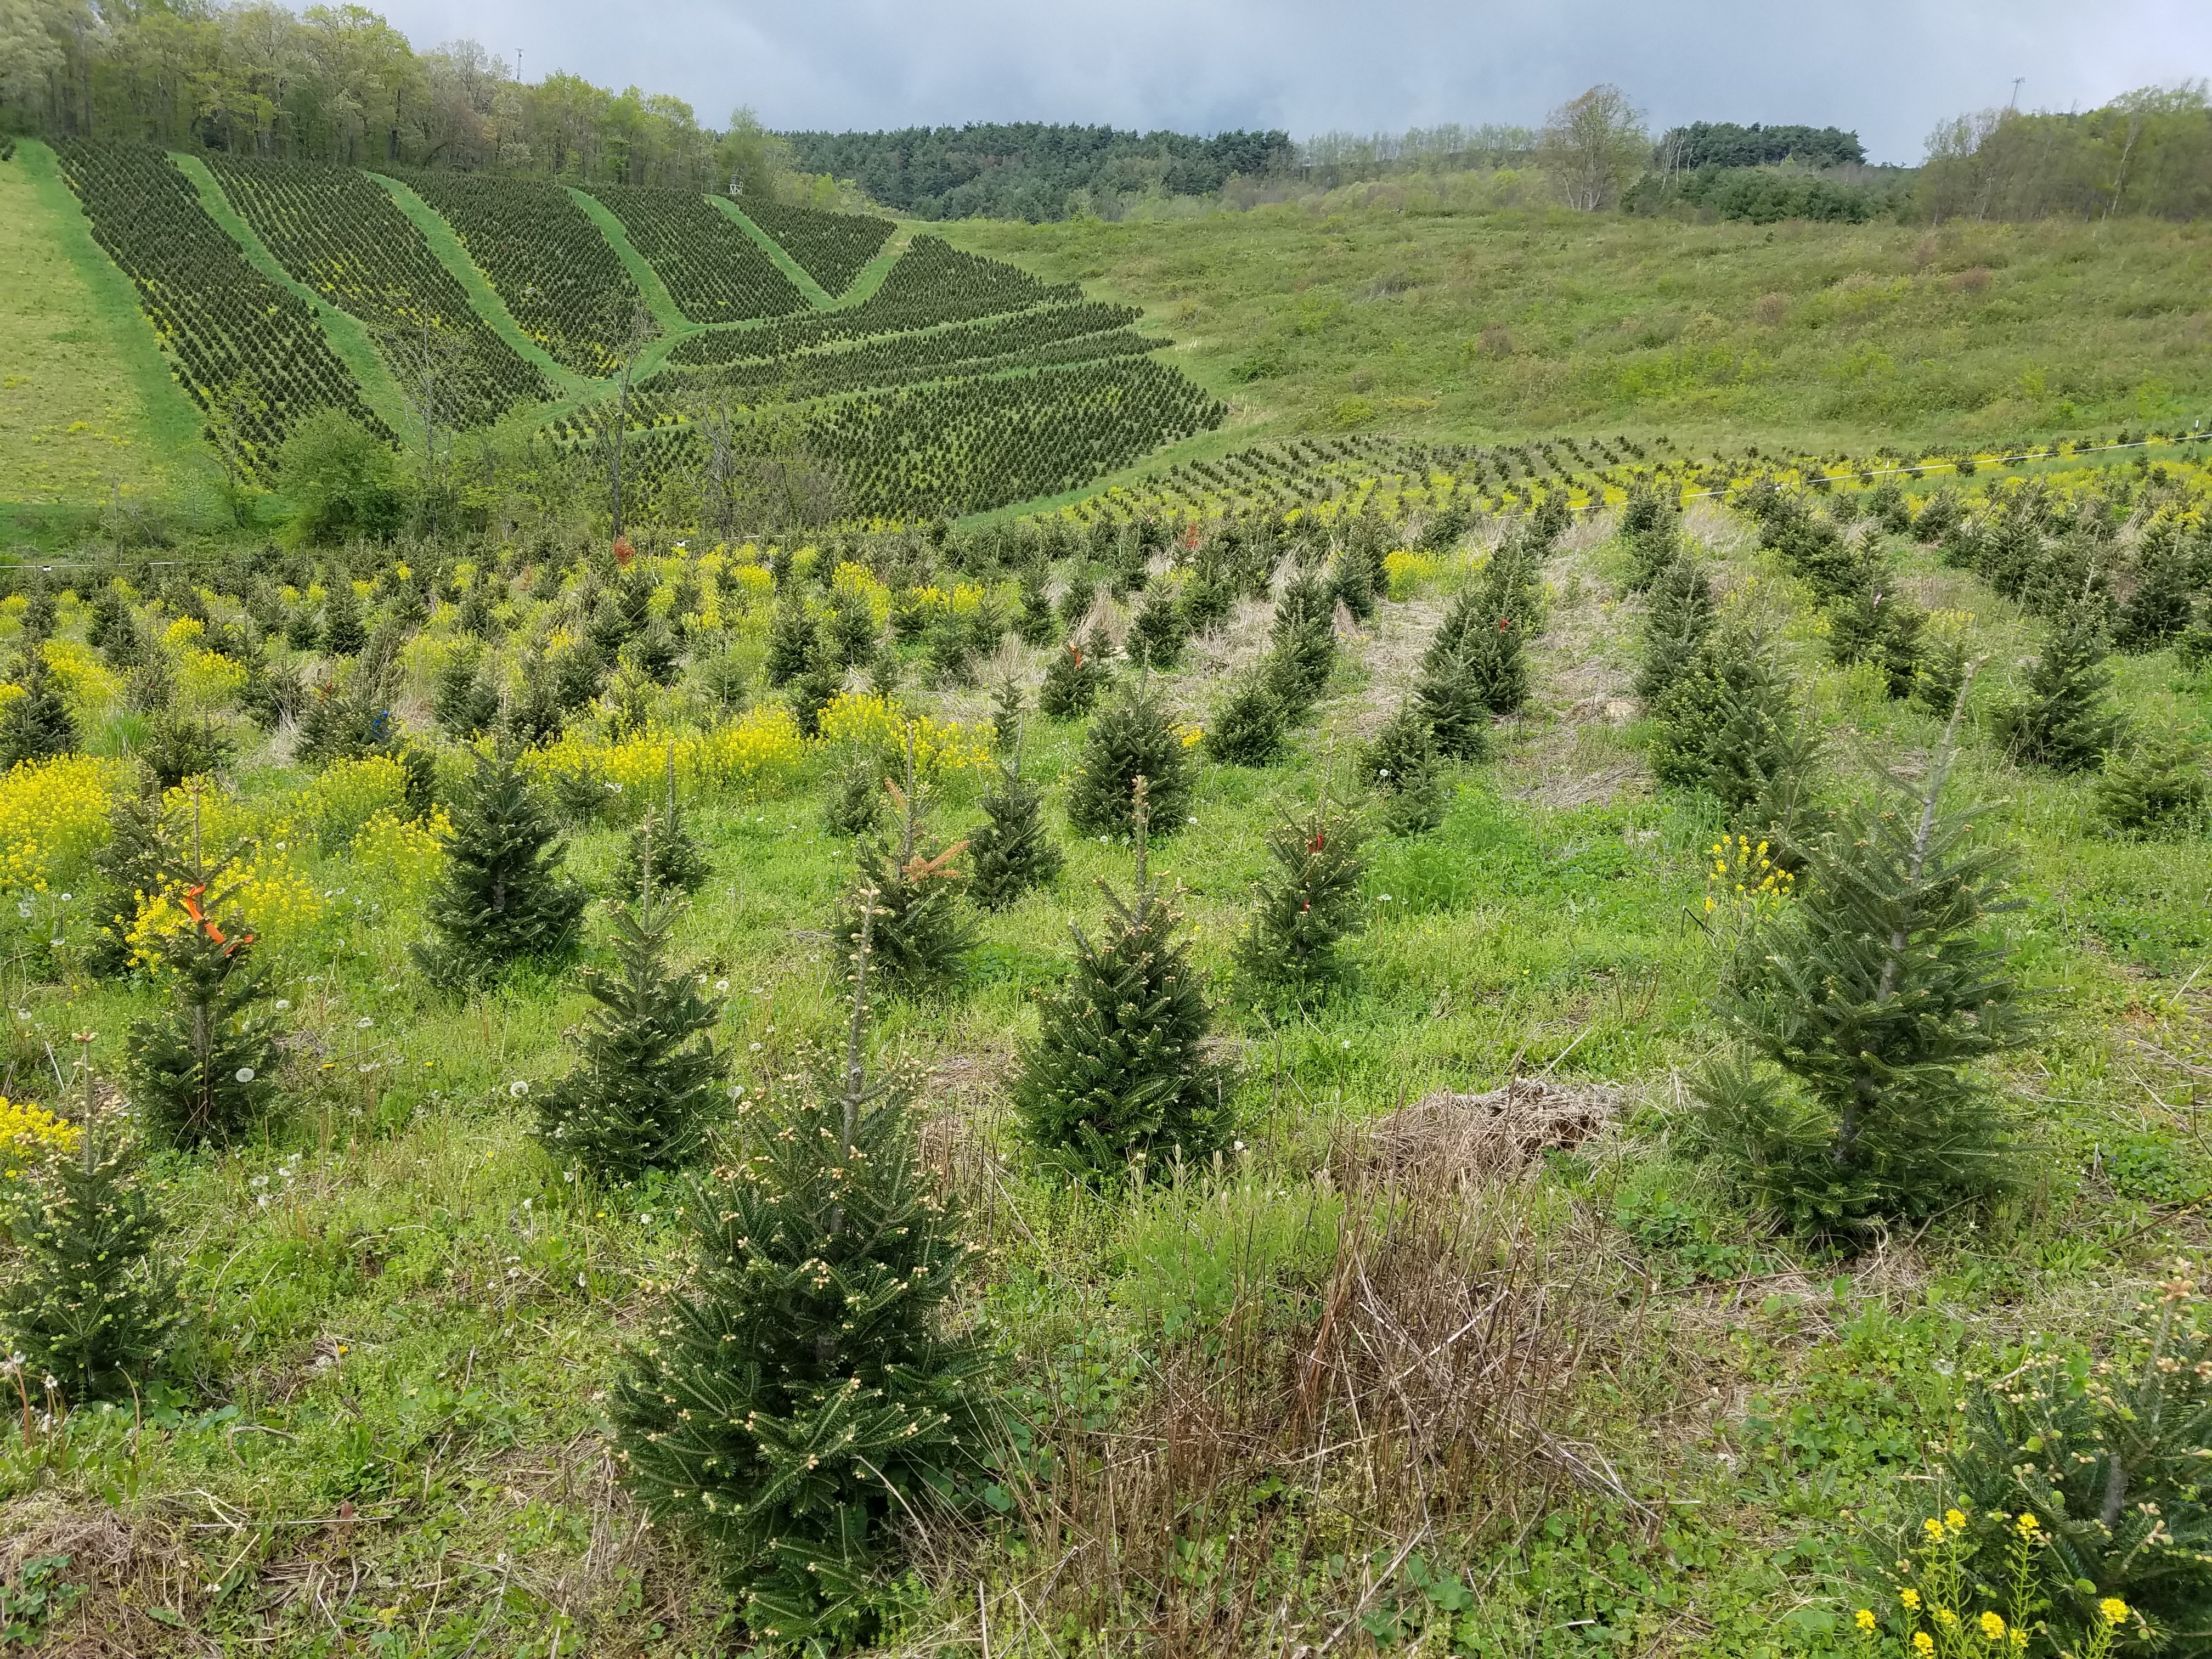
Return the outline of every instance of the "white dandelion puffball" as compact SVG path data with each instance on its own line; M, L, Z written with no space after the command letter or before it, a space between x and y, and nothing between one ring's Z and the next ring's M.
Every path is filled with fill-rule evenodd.
M278 1012L288 1012L292 1006L289 999L278 999L272 1005L274 1011Z
M526 1079L517 1079L509 1085L509 1091L511 1097L519 1098L528 1095L530 1085Z
M364 1016L356 1021L356 1029L368 1030L371 1028L374 1023L372 1018Z
M241 1084L249 1084L255 1079L256 1073L251 1066L239 1068L235 1074L236 1081Z

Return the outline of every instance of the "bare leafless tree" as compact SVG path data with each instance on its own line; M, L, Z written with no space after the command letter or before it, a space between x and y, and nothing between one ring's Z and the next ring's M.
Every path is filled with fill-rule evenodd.
M656 331L654 320L641 301L635 307L626 336L613 348L618 362L612 402L612 418L601 422L600 436L607 466L608 495L612 538L620 539L624 529L623 462L628 411L638 355Z

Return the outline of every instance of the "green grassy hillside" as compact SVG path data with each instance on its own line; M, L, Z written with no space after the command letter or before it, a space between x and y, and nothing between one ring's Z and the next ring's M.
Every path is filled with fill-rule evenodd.
M2142 221L2000 226L1702 225L1524 210L1435 216L1376 206L1320 214L1281 208L1170 222L1020 224L963 221L938 228L956 242L1143 307L1179 342L1175 359L1237 412L1203 448L1231 447L1243 437L1371 428L1442 438L1516 439L1553 432L1665 431L1698 443L1783 443L1821 447L2006 440L2126 423L2184 424L2212 413L2212 227Z
M81 213L42 146L25 145L0 171L0 503L100 503L113 490L135 498L179 488L193 481L198 416L170 375L128 283L94 245Z

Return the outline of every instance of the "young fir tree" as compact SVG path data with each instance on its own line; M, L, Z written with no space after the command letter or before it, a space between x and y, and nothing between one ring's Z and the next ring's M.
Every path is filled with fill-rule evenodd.
M2064 613L2052 626L2040 656L2027 668L2027 682L2021 695L1996 712L1996 737L2014 760L2061 772L2085 772L2100 763L2119 738L2123 720L2106 698L2112 684L2112 666L2106 659L2104 629L2094 605L2079 605Z
M2111 753L2096 786L2095 809L2099 819L2115 832L2130 836L2156 836L2181 831L2202 821L2207 794L2202 753L2197 745L2175 732L2142 738L2127 753Z
M1025 645L1034 647L1052 644L1059 635L1059 624L1048 595L1049 567L1041 562L1026 565L1022 572L1018 608L1012 621L1017 637Z
M1307 573L1289 583L1276 605L1263 671L1265 684L1284 707L1286 720L1301 722L1325 687L1334 664L1336 647L1332 601L1315 576Z
M2190 556L2175 526L2163 520L2145 533L2137 550L2135 588L2120 608L2115 628L2115 642L2123 652L2156 651L2189 629L2194 612L2194 586Z
M818 625L809 611L796 583L789 583L780 591L771 617L764 668L769 684L779 688L792 684L827 654Z
M438 728L457 741L472 740L489 730L500 714L500 700L495 663L479 647L467 647L455 652L436 676L432 707L433 719Z
M1017 736L1010 759L1000 762L997 775L981 799L986 822L969 836L970 894L982 908L994 911L1006 908L1030 888L1055 880L1064 863L1063 854L1053 842L1041 809L1041 793L1021 775L1021 742Z
M1080 566L1073 572L1059 605L1059 620L1067 639L1073 642L1084 633L1097 599L1097 581L1089 566Z
M530 783L519 749L505 741L480 744L473 750L472 765L453 804L444 869L424 908L434 937L412 947L414 960L436 983L458 990L480 983L519 959L556 960L570 950L586 896L562 869L566 847Z
M197 801L190 856L163 871L161 886L180 923L162 933L157 949L164 1006L135 1021L128 1031L125 1073L132 1100L147 1121L173 1146L188 1149L205 1144L228 1145L263 1125L273 1105L277 1055L275 1024L259 1008L270 994L254 951L256 938L227 907L236 884L223 884L218 872L235 867L235 859L204 857Z
M1662 782L1705 790L1718 799L1730 824L1747 833L1773 836L1793 870L1802 860L1805 799L1820 758L1818 730L1797 711L1788 681L1765 642L1748 624L1738 620L1717 628L1661 703L1650 758Z
M1630 593L1650 590L1663 574L1687 555L1681 540L1680 507L1646 485L1639 484L1632 490L1622 513L1619 532L1628 550L1630 568L1626 587Z
M1716 1006L1736 1042L1737 1054L1708 1071L1700 1086L1712 1138L1768 1201L1809 1231L1850 1232L1894 1218L1922 1219L1996 1188L2006 1138L2002 1100L1975 1063L2026 1041L2029 1028L2003 944L1990 932L1990 919L2017 906L2009 896L2010 854L1975 839L1968 816L1946 810L1942 798L1954 753L1963 692L1933 764L1917 791L1898 785L1856 809L1815 848L1800 898L1748 935L1723 973Z
M969 849L965 841L927 851L922 832L924 788L917 776L915 731L910 726L906 735L903 786L886 781L884 786L898 818L896 845L880 842L861 844L850 908L841 918L841 932L859 932L864 906L872 913L873 964L887 987L913 992L944 985L957 977L977 937L977 923L959 904L963 878L951 861Z
M1093 720L1068 792L1066 810L1071 828L1087 836L1133 834L1137 779L1146 779L1152 822L1164 836L1181 827L1195 783L1184 739L1145 676L1129 681L1121 696Z
M1039 1035L1023 1052L1012 1096L1030 1140L1048 1160L1087 1180L1118 1179L1137 1158L1159 1164L1176 1153L1194 1161L1209 1155L1229 1137L1227 1065L1206 1053L1212 1019L1176 912L1148 868L1148 793L1139 779L1134 793L1135 884L1127 901L1101 880L1109 908L1097 941L1072 927L1075 958L1069 978L1044 1006Z
M1238 941L1234 957L1242 978L1258 999L1309 997L1345 982L1351 974L1340 947L1364 926L1367 905L1360 890L1366 869L1364 834L1355 820L1330 807L1325 794L1311 808L1274 824L1267 833L1266 844L1275 867L1255 884L1255 908L1249 928Z
M863 904L852 973L852 1010L841 1065L827 1057L779 1081L767 1100L739 1108L735 1146L711 1175L690 1179L681 1209L699 1264L643 1344L629 1352L611 1409L623 1480L650 1513L704 1542L738 1595L751 1636L779 1650L842 1651L874 1638L890 1589L893 1529L980 1475L993 1421L987 1351L975 1334L946 1334L963 1255L957 1211L932 1190L916 1158L914 1070L870 1078L865 1066L873 908Z
M1049 718L1078 718L1091 710L1110 680L1099 653L1088 638L1077 638L1053 654L1049 661L1039 692L1039 711Z
M1912 701L1926 713L1942 718L1954 704L1970 670L1968 638L1962 628L1928 629L1923 646L1918 655L1912 694Z
M167 1224L143 1185L141 1151L120 1124L93 1109L88 1076L80 1061L82 1105L76 1145L49 1158L3 1219L15 1249L0 1280L0 1342L21 1356L28 1376L53 1376L68 1404L137 1400L169 1346L179 1318L178 1297L160 1251Z
M1178 660L1189 636L1189 629L1174 594L1164 585L1151 586L1131 625L1127 649L1132 661L1155 670L1169 670Z
M1436 750L1447 758L1470 762L1481 760L1488 752L1491 729L1494 717L1479 678L1455 650L1440 641L1432 642L1419 667L1413 690L1412 705L1431 732Z
M88 966L100 975L119 975L129 967L131 950L128 936L137 917L141 899L160 892L163 873L175 858L161 791L151 773L141 768L134 787L118 792L109 810L109 837L90 857L94 874L93 916L97 928L90 945Z
M1285 746L1288 713L1264 675L1245 678L1223 703L1205 732L1203 741L1209 754L1228 764L1255 767L1266 765L1279 757Z
M832 836L854 841L874 833L881 824L887 805L884 758L879 750L870 746L848 753L840 759L823 805L823 827Z
M368 638L350 578L342 570L331 573L324 609L322 641L325 650L335 656L350 656L361 651Z
M1870 584L1855 595L1838 601L1828 610L1830 656L1840 665L1869 663L1881 672L1888 696L1902 699L1912 694L1917 679L1927 613L1891 587Z
M34 641L26 647L19 660L14 680L21 692L0 706L0 767L46 759L70 752L79 745L77 730L59 683L48 668L42 652Z
M1647 709L1657 708L1688 666L1712 630L1717 615L1710 582L1693 558L1684 550L1650 583L1650 595L1643 630L1643 651L1634 689Z
M663 799L629 834L615 873L616 890L625 896L641 898L649 869L651 884L673 894L695 895L713 874L711 860L685 825L677 792L674 744L670 744L665 754Z
M704 976L672 968L668 951L680 908L673 894L659 889L650 857L643 863L640 897L614 908L613 970L585 969L580 984L595 1005L570 1036L579 1050L579 1064L538 1097L536 1133L550 1154L605 1180L627 1183L651 1169L676 1167L689 1162L699 1150L726 1076L726 1059L715 1049L711 1034L721 1014L721 1002L702 991Z
M1432 731L1418 708L1409 699L1388 720L1360 752L1359 775L1378 799L1381 821L1388 832L1402 835L1424 833L1443 821L1444 808L1442 763Z

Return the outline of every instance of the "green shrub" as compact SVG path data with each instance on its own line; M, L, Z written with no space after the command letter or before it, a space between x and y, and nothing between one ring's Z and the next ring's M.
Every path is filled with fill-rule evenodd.
M2103 1601L2112 1597L2147 1621L2160 1653L2212 1654L2212 1511L2202 1471L2212 1454L2212 1335L2196 1272L2179 1261L2154 1295L2142 1298L2094 1357L2048 1345L2002 1377L1970 1379L1956 1432L1943 1455L1971 1542L2002 1546L2021 1514L2033 1516L2040 1540L2027 1558L2057 1626L2094 1629ZM1978 1565L2000 1556L1993 1547L1978 1553Z
M965 841L927 848L922 831L925 790L917 778L913 730L907 734L903 786L889 782L884 786L898 817L895 842L863 843L859 851L855 878L836 924L841 937L858 937L865 923L871 932L872 970L886 988L914 992L939 987L957 978L977 938L977 921L959 902L964 878L952 861L969 848Z
M1389 833L1403 835L1423 833L1441 823L1445 811L1443 767L1431 728L1411 701L1402 704L1359 751L1359 778L1378 797L1381 823Z
M415 962L436 982L457 990L480 983L518 960L557 960L571 949L586 896L562 869L566 848L540 803L516 748L503 742L478 744L453 805L442 872L424 908L433 937L411 947Z
M1038 1036L1024 1046L1012 1094L1030 1141L1047 1161L1085 1181L1118 1181L1135 1159L1158 1167L1176 1157L1196 1162L1229 1139L1229 1068L1205 1049L1212 1018L1178 917L1149 867L1146 830L1151 809L1140 782L1134 806L1136 881L1128 899L1106 886L1107 914L1097 943L1073 926L1074 959L1070 976L1044 1006Z
M2112 678L2100 623L2091 605L2073 606L2053 625L2042 653L2030 667L2022 692L1997 711L1995 734L2014 759L2063 773L2080 772L2095 766L2118 740L2124 720L2107 701Z
M1021 775L1018 738L1011 759L1000 762L994 778L981 799L986 822L969 836L970 894L985 910L1005 909L1032 887L1048 884L1056 878L1064 863L1063 854L1053 842L1042 810L1040 793Z
M1208 753L1225 763L1245 766L1263 766L1278 757L1285 745L1287 721L1283 703L1262 677L1254 676L1239 685L1219 708L1206 731L1203 740Z
M0 769L69 753L78 746L78 731L58 682L49 669L39 647L33 642L22 652L13 679L21 692L0 706Z
M1072 641L1050 658L1040 690L1038 703L1040 713L1054 719L1078 718L1090 711L1111 680L1098 653L1085 639Z
M1142 676L1127 682L1121 696L1094 718L1068 791L1066 808L1070 826L1083 835L1127 835L1133 832L1136 780L1146 779L1153 825L1163 837L1181 829L1194 784L1186 744L1156 691Z
M150 1124L174 1146L227 1146L263 1126L275 1103L276 1030L259 1006L270 997L252 934L236 915L226 913L229 891L212 884L211 871L228 860L203 861L196 846L192 857L162 872L179 921L158 940L164 1005L135 1021L128 1032L126 1073L134 1103Z
M1647 709L1656 709L1692 661L1715 625L1716 613L1710 582L1693 558L1685 550L1653 577L1643 630L1643 650L1634 689Z
M1361 890L1366 870L1364 833L1356 820L1323 802L1270 826L1264 841L1274 868L1255 883L1255 912L1236 948L1235 961L1246 987L1258 997L1306 997L1340 984L1350 977L1350 966L1340 955L1344 942L1364 926L1367 905Z
M277 461L277 487L291 505L291 532L300 541L320 544L336 543L355 536L386 540L398 531L406 514L407 501L398 483L394 452L361 421L338 409L323 409L300 422L283 441ZM330 648L340 652L343 647L333 640Z

